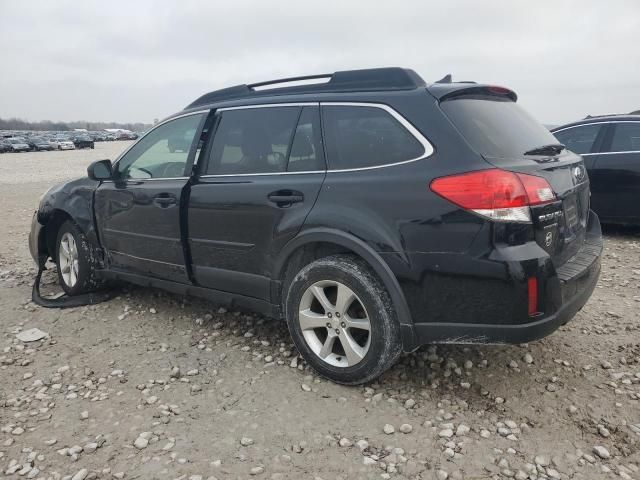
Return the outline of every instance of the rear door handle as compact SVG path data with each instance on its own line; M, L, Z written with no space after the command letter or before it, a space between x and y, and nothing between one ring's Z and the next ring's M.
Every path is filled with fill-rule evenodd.
M279 207L289 206L294 203L299 203L304 201L304 197L302 192L291 190L279 190L269 194L268 197L269 201L276 203Z
M174 205L178 202L175 196L170 194L159 194L154 198L153 202L157 205L162 208L166 208L170 206Z

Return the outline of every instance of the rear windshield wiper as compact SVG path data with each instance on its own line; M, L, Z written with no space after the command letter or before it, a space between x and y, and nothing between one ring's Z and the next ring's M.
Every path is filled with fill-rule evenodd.
M549 144L538 147L534 148L525 152L524 155L555 155L559 153L566 148L564 144Z

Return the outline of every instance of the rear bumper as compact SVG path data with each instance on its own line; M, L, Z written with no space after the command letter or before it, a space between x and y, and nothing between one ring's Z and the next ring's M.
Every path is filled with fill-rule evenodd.
M580 278L567 283L563 289L579 289L556 313L539 320L522 324L480 324L422 323L414 324L414 334L416 338L416 347L429 343L513 344L524 343L542 338L550 334L573 318L576 314L587 302L596 286L600 271L600 256L583 273Z
M534 248L521 250L522 257L514 258L494 256L490 260L485 257L479 261L468 256L456 259L458 274L437 275L432 271L422 271L419 276L422 280L418 283L400 280L414 320L413 328L403 330L404 350L410 351L428 343L464 343L483 344L524 343L545 337L573 318L589 299L597 283L601 269L602 239L600 223L596 213L590 212L588 229L583 246L574 257L556 269L543 251ZM526 311L526 278L535 274L539 282L541 303L546 311L538 317L529 317ZM473 272L473 266L483 262L482 274L477 268ZM465 272L465 267L468 262L472 266ZM439 263L440 272L445 267Z

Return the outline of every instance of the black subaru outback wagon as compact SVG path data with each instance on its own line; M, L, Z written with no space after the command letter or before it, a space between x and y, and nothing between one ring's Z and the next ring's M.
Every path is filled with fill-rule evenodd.
M590 297L599 275L602 243L599 219L589 208L589 183L581 157L560 146L551 134L517 105L515 92L502 87L448 81L426 84L414 71L397 67L293 78L325 82L283 87L283 80L238 86L208 93L154 127L112 163L106 159L90 165L87 177L56 186L44 195L32 224L30 243L33 256L41 266L50 256L57 264L58 279L67 294L80 294L108 280L119 280L204 297L286 319L294 342L303 357L321 374L339 383L356 384L371 380L390 367L402 351L409 352L426 343L519 343L543 337L571 319ZM175 138L187 143L185 148L173 148Z

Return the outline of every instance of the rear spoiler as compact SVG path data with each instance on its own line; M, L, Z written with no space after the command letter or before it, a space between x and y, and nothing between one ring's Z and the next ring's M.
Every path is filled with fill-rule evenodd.
M516 103L517 99L517 95L514 91L504 87L491 85L481 85L473 84L453 83L451 84L433 84L428 87L430 93L436 97L440 102L466 96L492 96L510 100Z

